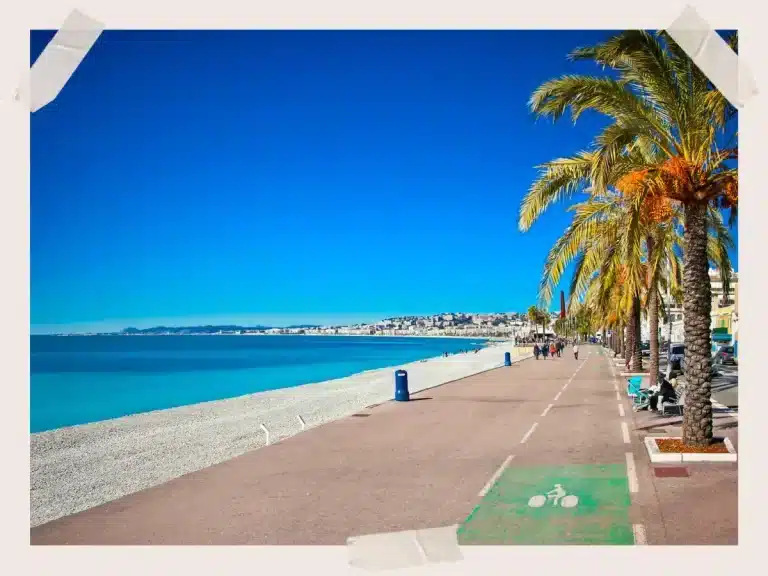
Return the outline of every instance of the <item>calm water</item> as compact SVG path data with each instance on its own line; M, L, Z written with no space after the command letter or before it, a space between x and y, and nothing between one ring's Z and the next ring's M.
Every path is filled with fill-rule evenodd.
M31 336L31 433L155 410L232 397L348 376L362 371L410 362L451 352L482 347L483 340L419 338L290 336L95 336L81 337Z

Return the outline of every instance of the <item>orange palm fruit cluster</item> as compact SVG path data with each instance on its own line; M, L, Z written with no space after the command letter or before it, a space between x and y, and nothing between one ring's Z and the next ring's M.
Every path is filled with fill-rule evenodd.
M645 169L630 172L621 177L617 182L616 186L621 193L628 197L633 197L646 189L649 171Z
M725 200L725 204L729 207L738 205L738 183L736 178L730 178L724 183L723 188L723 195Z
M647 198L644 204L644 216L654 223L660 223L669 220L674 214L672 203L668 198L659 194L650 194Z

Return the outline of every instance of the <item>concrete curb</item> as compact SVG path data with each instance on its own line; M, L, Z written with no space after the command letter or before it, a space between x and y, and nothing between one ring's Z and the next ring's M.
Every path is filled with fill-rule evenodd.
M728 454L720 453L716 454L708 453L662 453L656 443L657 439L670 439L679 440L681 437L650 436L646 436L643 440L652 463L670 463L693 462L737 462L737 453L729 438L724 437L724 444L728 450Z

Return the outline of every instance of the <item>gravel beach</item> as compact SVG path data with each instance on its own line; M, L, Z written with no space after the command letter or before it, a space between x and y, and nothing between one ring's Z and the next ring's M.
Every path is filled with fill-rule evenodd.
M496 367L503 363L504 352L511 351L513 362L528 357L529 349L514 348L510 343L501 343L473 353L434 358L405 365L369 371L345 378L148 413L39 433L30 436L30 524L36 526L66 515L72 514L232 458L265 445L266 439L262 424L268 429L271 443L302 432L301 416L307 429L352 414L368 406L392 399L394 392L394 367L408 370L410 391L416 392Z

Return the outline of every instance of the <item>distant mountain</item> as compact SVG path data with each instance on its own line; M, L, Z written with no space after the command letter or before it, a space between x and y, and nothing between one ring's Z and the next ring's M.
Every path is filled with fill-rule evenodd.
M131 335L172 334L214 334L220 332L260 331L271 329L269 327L260 325L248 327L233 325L207 325L205 326L171 327L160 326L142 329L131 327L122 330L120 334Z

